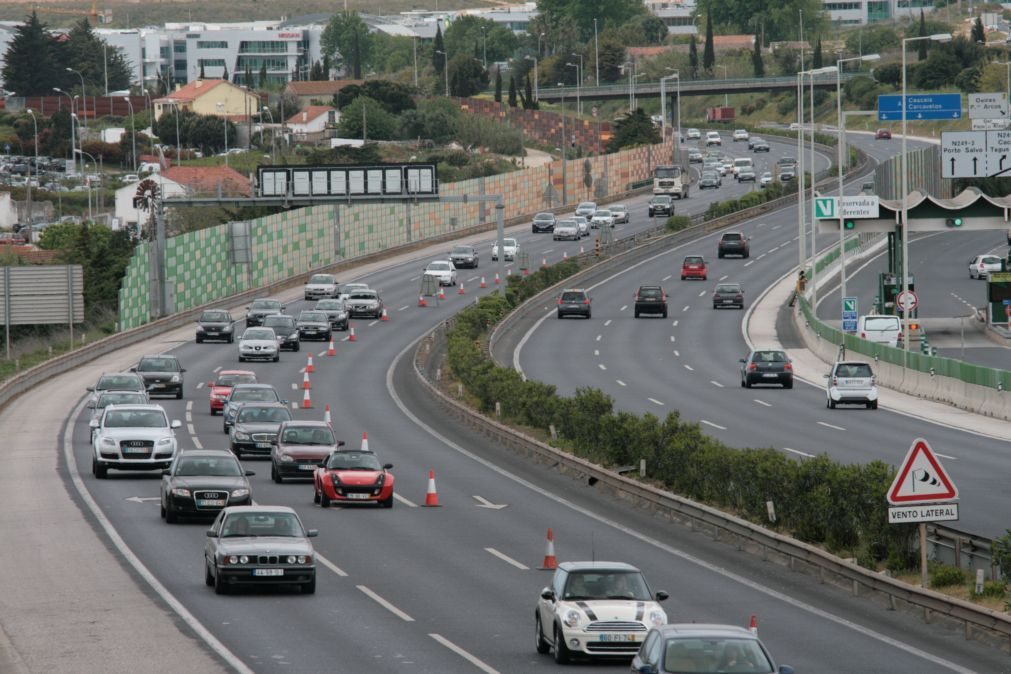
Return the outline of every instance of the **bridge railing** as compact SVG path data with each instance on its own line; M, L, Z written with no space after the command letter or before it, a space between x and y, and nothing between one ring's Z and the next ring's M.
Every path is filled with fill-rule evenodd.
M766 87L770 89L779 89L796 87L797 78L793 76L782 77L682 80L680 86L682 94L704 91L719 91L741 89L751 90L757 87ZM540 88L538 99L560 99L563 95L574 98L578 92L581 97L590 98L601 96L628 95L629 89L628 82L597 86L570 86L550 88L546 87ZM639 82L632 88L636 94L657 94L661 91L659 82ZM836 74L823 74L814 76L814 85L819 86L836 85ZM673 94L677 87L674 83L668 82L665 86L665 91L669 94ZM843 73L841 80L845 82L862 73Z

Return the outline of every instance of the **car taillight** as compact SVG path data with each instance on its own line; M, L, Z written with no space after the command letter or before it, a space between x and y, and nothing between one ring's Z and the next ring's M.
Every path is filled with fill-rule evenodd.
M748 370L757 370L757 364L755 363L750 363L748 367Z
M792 371L792 364L790 363L786 363L784 366L784 370L787 371Z
M563 304L563 300L560 298L558 301L558 305L559 305Z
M837 377L833 377L832 380L832 386L837 386L838 384L838 379Z
M590 300L588 299L584 299L583 302L584 305L588 305L590 304Z

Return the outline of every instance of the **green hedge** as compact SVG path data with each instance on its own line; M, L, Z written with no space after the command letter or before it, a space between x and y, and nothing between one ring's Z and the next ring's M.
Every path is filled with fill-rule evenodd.
M765 188L747 193L740 198L711 203L703 216L704 221L708 221L765 203L796 191L795 182L785 186L781 183L775 182Z
M650 414L640 416L614 408L613 398L594 388L581 388L571 397L559 396L554 385L524 379L514 369L497 366L482 348L482 340L491 327L525 299L577 271L577 265L572 261L538 271L527 278L513 278L504 295L493 293L458 314L448 337L448 363L454 377L464 384L474 403L483 413L493 413L497 401L506 420L547 433L553 424L560 448L607 467L636 466L645 458L647 479L685 497L728 510L744 518L783 530L805 541L825 544L832 550L852 552L867 567L887 558L907 560L916 529L911 525L888 525L886 492L895 471L881 460L858 466L838 463L823 455L800 462L773 448L734 449L703 433L699 424L682 419L676 410L662 419ZM767 523L767 500L774 501L777 520L774 524Z

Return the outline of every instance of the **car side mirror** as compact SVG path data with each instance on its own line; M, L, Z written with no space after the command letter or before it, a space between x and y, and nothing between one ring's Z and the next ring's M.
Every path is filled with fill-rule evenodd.
M216 536L216 532L212 529L208 529L205 533L206 537L211 538L217 537Z
M655 593L655 597L658 602L667 600L669 598L669 594L664 591L659 591Z
M164 476L169 476L171 473L170 469L165 469L161 471L161 474Z
M95 401L89 401L87 404L87 408L90 409L94 409L96 408L96 404Z
M180 371L180 373L185 373L187 370L185 368L181 368Z
M391 463L387 463L383 465L384 470L389 470L393 468L393 464Z
M255 476L255 471L246 471L245 470L244 475L248 477L253 476Z
M337 447L341 447L346 445L345 441L342 440L338 440L336 444Z
M280 400L281 403L285 405L286 405L290 402L289 401L285 399L286 400Z
M794 674L794 667L787 665L781 665L778 669L779 674Z
M135 367L131 367L129 371L132 372L136 372L137 370L137 368Z
M554 601L556 597L555 592L550 588L544 588L541 593L541 598L548 601Z
M180 428L182 424L180 420L172 420L170 425L172 429Z
M309 529L306 533L306 537L310 538L319 536L318 535L318 529Z
M88 387L86 387L86 391L90 392L94 392L95 388L96 387L90 386Z
M93 419L89 421L89 426L94 429L99 427L99 420L97 419Z
M740 361L739 362L743 364L747 362L747 360L743 358L742 358L738 360Z
M328 461L325 460L321 461L317 464L319 467L326 468L326 464L327 462Z
M246 308L244 309L249 310L250 307L248 305L244 307Z

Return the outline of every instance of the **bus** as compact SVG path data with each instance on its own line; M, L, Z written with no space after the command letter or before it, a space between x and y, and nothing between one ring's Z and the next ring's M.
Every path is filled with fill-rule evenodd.
M674 165L654 167L653 178L653 194L657 195L664 194L681 199L689 197L689 183L688 176L680 166Z

